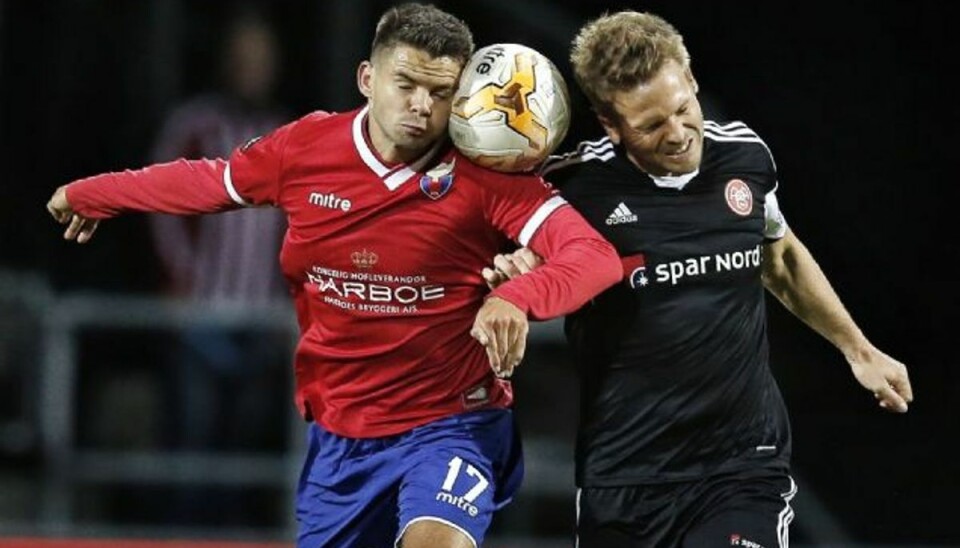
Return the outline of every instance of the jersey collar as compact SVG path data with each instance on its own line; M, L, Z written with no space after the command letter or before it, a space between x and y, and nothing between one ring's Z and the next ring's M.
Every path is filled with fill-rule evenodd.
M675 176L656 176L650 175L650 177L656 186L663 188L670 188L680 190L684 188L689 182L699 174L699 168L695 170L696 171Z
M356 149L364 163L380 178L389 190L394 191L424 168L437 152L443 143L443 139L438 139L436 143L420 157L411 163L407 164L402 163L391 167L385 165L371 148L363 130L363 123L368 113L369 106L365 106L354 118L352 128L353 139Z

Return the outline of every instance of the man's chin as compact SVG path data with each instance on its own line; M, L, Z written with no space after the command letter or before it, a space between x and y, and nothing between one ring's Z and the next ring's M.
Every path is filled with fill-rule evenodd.
M682 175L694 172L699 168L700 161L699 157L676 162L670 161L662 163L661 166L664 170L672 175Z
M395 142L398 147L409 150L416 150L425 149L432 145L435 140L435 136L430 136L425 134L415 136L407 135L399 135Z

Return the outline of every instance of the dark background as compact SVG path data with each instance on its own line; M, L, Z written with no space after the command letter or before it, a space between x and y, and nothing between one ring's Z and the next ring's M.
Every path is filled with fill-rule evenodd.
M560 7L544 1L437 2L467 20L479 46L495 42L524 42L553 58L570 83L576 112L567 144L597 136L600 130L571 77L565 51L579 24L607 9L651 10L669 19L685 36L696 76L711 110L748 123L770 146L780 173L780 204L792 228L810 248L859 325L877 346L905 363L910 369L916 401L907 415L882 413L851 376L841 355L771 300L771 335L776 373L792 414L799 499L807 495L841 524L848 538L867 543L960 544L956 519L960 472L955 452L960 389L950 342L958 318L957 233L949 200L955 183L950 173L959 110L944 81L955 78L953 11L940 2L835 2L828 4L785 2L587 2ZM130 294L155 293L161 280L143 219L135 216L105 222L92 243L84 247L65 243L43 206L55 187L81 176L142 165L165 110L182 97L213 87L216 41L235 3L222 1L6 1L0 1L0 202L3 223L0 269L39 275L59 293L94 290ZM388 2L331 0L257 3L279 30L283 47L281 100L296 116L314 109L343 110L360 104L354 76L357 63L366 55L376 18ZM518 380L519 411L530 426L569 444L576 410L544 407L542 398L524 397L535 388L521 376ZM535 369L536 383L569 382L570 376L547 367ZM800 537L817 526L816 516L797 515L794 529Z

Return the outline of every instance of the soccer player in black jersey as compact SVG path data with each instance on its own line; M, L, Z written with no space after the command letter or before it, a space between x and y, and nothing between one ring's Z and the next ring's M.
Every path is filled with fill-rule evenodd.
M606 15L583 26L573 43L571 58L577 82L593 106L608 136L548 161L541 171L618 250L623 264L623 280L566 320L565 332L574 349L582 380L581 418L577 437L578 539L580 548L758 546L787 546L795 485L790 476L790 428L784 402L770 370L764 288L843 353L857 381L888 411L903 413L913 397L906 367L871 344L848 313L809 251L788 227L776 201L777 173L769 148L746 124L704 121L687 50L679 33L667 22L653 14L625 11ZM535 268L540 258L523 248L512 254L499 256L483 274L492 285Z

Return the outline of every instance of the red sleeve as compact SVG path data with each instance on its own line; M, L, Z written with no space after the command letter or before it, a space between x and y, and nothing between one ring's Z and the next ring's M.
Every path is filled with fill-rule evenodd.
M527 274L513 279L500 286L489 295L502 298L517 306L535 320L547 320L573 312L598 294L618 282L622 277L622 267L615 248L607 241L571 206L563 205L551 212L530 239L529 247L545 259L545 263Z
M301 123L310 124L328 117L330 113L323 111L315 111L300 119L280 127L264 136L253 139L235 150L230 158L229 167L225 180L228 192L237 203L244 205L278 205L285 159L288 145L291 141L291 136Z
M289 135L298 122L292 122L260 138L253 139L233 151L229 164L222 159L184 160L157 164L141 169L99 175L73 182L67 188L67 199L73 209L82 216L97 219L112 217L125 212L155 212L175 214L213 213L246 205L272 205L277 203L280 185L283 154ZM318 111L309 117L326 117L327 113Z
M224 182L231 199L241 205L275 205L278 201L283 152L289 126L285 126L263 137L254 138L235 150L231 155Z
M109 218L125 212L156 212L176 214L212 213L236 207L225 189L223 180L226 164L223 160L181 160L158 164L141 169L102 174L78 180L68 185L66 189L67 199L71 207L82 216L95 219Z

